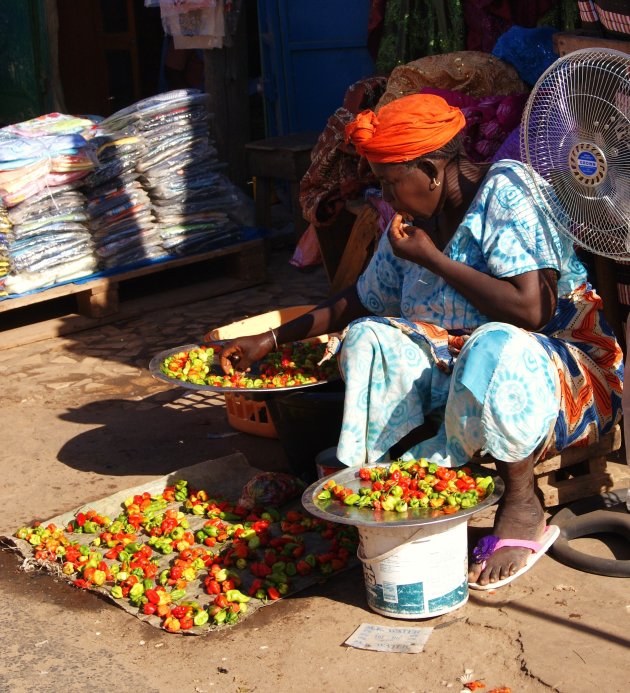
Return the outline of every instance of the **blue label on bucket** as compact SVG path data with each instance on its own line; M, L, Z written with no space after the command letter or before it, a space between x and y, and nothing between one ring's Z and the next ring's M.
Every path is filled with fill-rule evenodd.
M438 597L430 599L426 605L425 600L424 586L423 582L407 584L398 584L386 582L382 584L366 584L367 600L370 607L393 616L405 616L426 617L451 611L466 603L468 596L468 589L467 582L465 581L456 588Z
M448 593L434 599L429 600L429 613L433 613L438 612L442 613L453 609L459 606L468 599L468 589L467 582L463 582L460 586Z
M385 611L398 614L417 614L425 612L425 604L423 582L408 584L400 584L388 583L371 585L367 585L368 602L371 606L379 609Z

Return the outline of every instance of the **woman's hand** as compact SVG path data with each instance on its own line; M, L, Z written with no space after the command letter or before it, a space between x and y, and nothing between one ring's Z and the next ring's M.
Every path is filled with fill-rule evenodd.
M267 332L260 334L240 337L227 341L220 353L220 365L225 374L230 374L231 370L245 371L249 369L251 364L265 357L274 348L275 344L271 332Z
M419 228L405 224L401 215L398 214L393 217L388 234L393 253L398 257L415 263L422 266L426 267L431 264L431 260L439 251L430 237L425 231Z

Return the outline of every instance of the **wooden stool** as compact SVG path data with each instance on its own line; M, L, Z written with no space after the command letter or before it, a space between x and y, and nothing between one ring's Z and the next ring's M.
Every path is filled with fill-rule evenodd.
M306 228L307 224L302 215L299 199L299 185L311 162L310 155L320 133L306 132L254 141L245 145L249 174L256 178L255 202L256 222L261 228L271 228L271 209L274 191L273 186L274 179L286 180L290 183L292 212L297 240Z
M598 442L586 447L569 448L557 455L543 459L536 464L534 471L536 484L544 506L548 508L567 503L586 497L599 494L610 489L613 485L613 480L607 469L607 455L621 448L621 428L617 424L610 433L603 437Z

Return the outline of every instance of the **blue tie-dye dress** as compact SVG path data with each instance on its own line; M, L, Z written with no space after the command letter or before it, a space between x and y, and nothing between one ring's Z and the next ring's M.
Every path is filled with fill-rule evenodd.
M570 241L557 231L535 203L524 164L509 160L494 163L457 231L443 252L449 257L500 279L551 267L558 272L558 303L555 317L539 332L533 333L505 323L492 322L445 281L417 264L395 257L386 233L357 285L360 300L374 316L350 323L338 358L346 386L344 417L337 455L345 465L357 465L385 459L391 446L430 417L440 423L439 435L412 448L407 455L432 457L444 465L462 466L477 452L508 463L576 444L591 443L617 423L621 413L622 351L602 317L601 301L588 284L586 270L576 256Z

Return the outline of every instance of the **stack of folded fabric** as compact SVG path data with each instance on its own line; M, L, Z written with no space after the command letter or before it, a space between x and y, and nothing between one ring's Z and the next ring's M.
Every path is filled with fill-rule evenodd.
M10 235L11 227L6 208L0 205L0 296L4 296L7 294L5 286L6 279L10 271L10 259L8 247L11 238Z
M147 147L136 166L143 186L148 192L165 252L170 255L179 255L205 251L236 241L240 233L240 226L231 219L239 204L238 189L220 170L225 166L218 161L216 148L209 138L208 129L209 118L207 94L191 89L184 89L161 94L135 104L135 128L145 141Z
M4 282L4 289L9 293L20 293L90 274L95 270L96 265L90 233L86 223L85 197L76 188L93 167L94 161L90 143L76 130L89 131L94 123L88 120L66 117L61 114L51 114L34 120L10 126L0 131L0 196L12 227L6 245L11 270Z
M90 219L89 223L100 267L104 269L115 269L160 257L164 254L151 210L149 198L137 179L136 163L144 150L144 141L127 125L117 130L104 120L92 141L96 148L97 165L94 170L85 180L85 191L88 199L87 208Z

